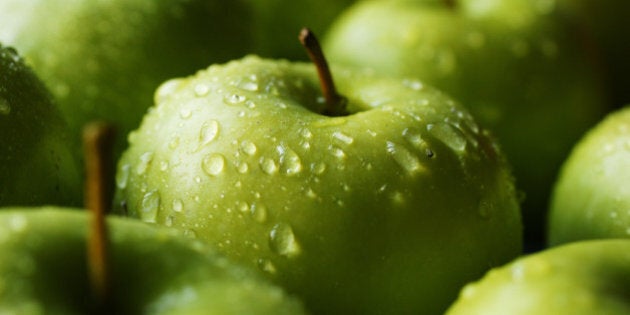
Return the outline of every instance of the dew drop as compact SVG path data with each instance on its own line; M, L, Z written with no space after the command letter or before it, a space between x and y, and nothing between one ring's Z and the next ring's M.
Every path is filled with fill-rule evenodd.
M311 139L313 136L312 132L309 129L305 128L300 131L301 136L306 139Z
M202 161L202 168L206 174L213 176L217 176L223 172L225 167L226 161L224 156L218 153L214 153L204 157Z
M118 172L116 174L116 184L118 188L122 190L126 188L128 184L131 167L129 164L125 164L123 165L122 165Z
M180 108L179 114L180 118L185 119L189 119L192 115L192 111L190 109L186 108L182 108L181 110Z
M258 259L257 264L260 269L261 270L267 273L271 274L275 274L277 271L276 267L275 266L270 260L266 259Z
M244 174L248 172L249 168L248 162L240 161L237 166L237 171L242 174Z
M136 173L139 175L143 175L147 170L152 161L154 156L153 152L146 152L139 157L139 162L137 165L136 169Z
M141 206L140 219L146 222L152 223L156 222L157 215L160 204L160 196L157 190L153 190L146 193L143 197L141 202Z
M197 238L197 234L194 230L190 229L185 229L183 232L184 236L185 236L191 239L195 239Z
M184 205L182 200L178 199L174 199L172 203L172 208L174 212L176 212L180 213L183 211Z
M463 152L466 148L467 143L466 139L462 133L457 129L446 123L438 123L436 124L431 124L427 125L427 130L434 136L456 152Z
M272 159L270 158L262 157L260 161L260 166L263 172L267 174L272 175L278 172L278 166L276 162Z
M421 82L417 80L416 80L407 79L403 80L403 85L415 91L418 91L423 89L424 88L424 84Z
M165 226L170 227L173 225L174 217L173 215L168 215L165 219L165 223L164 221Z
M246 97L241 95L236 94L232 94L227 96L224 98L224 103L228 105L236 105L244 102L248 99Z
M313 163L311 166L311 170L313 174L318 175L319 175L323 174L326 170L327 167L325 163L323 162L316 162L318 163Z
M6 99L2 98L0 98L0 115L9 115L11 111L11 107L9 103Z
M329 149L333 156L337 157L338 159L342 159L346 158L346 153L340 148L334 146L330 146Z
M428 150L428 145L424 139L422 137L420 132L416 130L414 130L410 128L405 128L407 129L404 129L402 134L405 140L414 148L420 151L425 152Z
M254 155L257 151L257 146L252 142L248 140L245 140L241 142L240 147L241 151L246 154L250 156Z
M290 258L297 256L301 253L301 249L299 244L290 225L283 223L279 223L274 226L271 230L269 234L269 245L272 251L279 255Z
M349 145L353 143L354 141L354 139L350 136L339 131L333 133L333 138L344 144Z
M267 209L263 204L257 203L252 203L251 207L250 208L250 212L252 217L256 222L263 223L267 220L268 213Z
M236 209L241 212L246 212L251 209L248 203L244 201L237 201L236 204Z
M178 78L179 79L172 79L165 82L159 86L154 95L154 100L156 104L162 103L165 100L176 92L179 88L183 82L183 80Z
M387 152L391 155L398 165L402 167L406 172L412 175L418 173L424 169L418 157L412 153L407 149L403 146L389 141L386 144Z
M207 144L213 141L218 136L220 127L219 122L215 120L211 120L209 121L204 123L201 128L200 131L199 136L199 140L202 146Z
M168 169L169 165L170 164L166 161L161 161L160 164L160 171L166 171Z
M194 86L194 92L197 97L203 97L207 95L208 94L210 89L209 88L207 85L200 83Z
M246 91L250 91L253 92L258 91L259 87L257 82L249 81L244 81L239 84L238 87L239 88Z
M279 146L278 150L280 154L280 161L282 173L289 175L294 175L301 172L302 168L302 164L301 160L299 156L296 152L291 149L287 147Z

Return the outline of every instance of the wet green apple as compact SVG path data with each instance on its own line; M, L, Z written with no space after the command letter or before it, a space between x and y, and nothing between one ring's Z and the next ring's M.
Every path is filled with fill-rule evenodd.
M306 60L303 50L300 46L287 44L294 42L296 31L303 27L308 27L319 34L323 33L337 16L347 7L357 0L242 0L252 9L252 53L269 58L285 58L293 60Z
M147 222L178 228L218 247L221 252L240 262L260 269L270 278L302 297L312 313L440 313L453 300L460 285L481 275L488 268L510 260L521 252L521 221L513 179L506 162L494 139L474 121L470 114L448 96L418 81L387 78L370 72L355 72L334 67L333 78L342 96L328 115L321 114L330 103L321 89L315 65L249 56L220 65L213 65L195 75L166 82L156 91L156 103L130 138L130 146L118 163L116 210Z
M67 124L62 120L60 112L53 103L51 95L44 85L22 59L14 49L0 45L0 206L53 204L70 206L82 203L81 188L80 167L71 143Z
M125 218L112 217L107 219L110 235L111 281L110 314L304 314L300 303L252 271L236 265L214 251L171 229L166 229ZM40 208L8 208L0 210L0 285L0 314L95 314L86 262L86 239L89 224L88 213L79 209L44 207Z
M628 298L630 290L630 240L622 239L608 239L577 242L546 250L520 258L507 265L491 270L480 280L464 287L459 298L447 311L446 315L482 315L505 314L521 315L538 314L571 314L580 315L603 314L629 314L630 304Z
M627 182L630 177L630 107L626 107L610 114L602 121L588 132L576 145L563 166L553 191L549 220L549 244L555 245L584 239L630 237L630 188Z
M363 1L348 9L331 27L325 38L324 48L331 62L370 68L377 72L406 77L416 77L448 93L465 105L481 124L494 132L513 166L518 188L524 192L523 213L526 243L536 248L543 246L549 192L558 169L572 145L586 129L596 122L603 114L606 104L599 74L582 43L582 39L567 26L558 22L552 1L515 0L511 1L435 0L406 1Z
M238 1L220 1L174 0L158 1L146 0L116 1L48 0L8 0L0 2L0 41L15 47L25 56L29 63L51 90L71 128L79 149L81 128L91 120L107 120L118 127L117 153L127 146L126 139L127 133L138 126L142 116L151 105L153 92L161 82L171 77L187 75L213 62L222 62L242 56L249 51L250 20L247 9Z

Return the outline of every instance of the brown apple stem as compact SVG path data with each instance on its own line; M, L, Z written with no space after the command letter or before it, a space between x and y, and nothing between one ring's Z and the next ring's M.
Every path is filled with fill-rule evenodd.
M89 230L87 246L89 280L97 310L103 311L108 308L110 297L110 287L108 239L108 232L106 224L106 212L109 207L111 191L108 178L111 174L111 166L114 132L112 127L104 123L96 122L87 125L83 131L83 136L86 173L85 196L85 206L92 215L91 224Z
M303 28L298 36L301 43L305 48L309 57L316 67L320 81L321 88L326 105L322 112L322 114L330 116L343 116L348 114L346 111L346 99L337 92L328 63L324 55L318 40L312 31L307 28Z

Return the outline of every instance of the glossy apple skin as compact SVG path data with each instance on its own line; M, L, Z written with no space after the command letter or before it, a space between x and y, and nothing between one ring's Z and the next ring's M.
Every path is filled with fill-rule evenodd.
M502 1L457 1L454 8L447 7L444 1L420 1L367 1L356 4L339 17L326 34L323 46L331 62L373 69L378 72L406 77L415 77L446 92L466 106L482 125L493 131L512 165L518 188L524 194L523 213L526 243L530 250L543 247L549 193L560 165L581 134L600 119L607 108L601 75L582 42L582 35L556 22L554 6L538 6L549 2L524 0Z
M28 59L29 63L50 89L69 124L78 146L83 125L93 120L107 120L118 128L117 154L127 146L126 137L130 130L137 128L142 116L151 105L153 92L161 82L174 76L188 75L196 70L213 62L222 62L242 56L249 51L251 44L249 10L238 1L219 1L173 0L158 1L146 0L86 1L77 0L9 0L0 2L0 41L15 47ZM233 22L238 17L238 23Z
M50 93L31 69L26 66L16 50L0 45L0 206L15 205L33 205L50 204L72 206L82 203L82 193L79 161L74 155L67 124L62 120L60 112L53 103Z
M446 315L482 315L505 314L521 315L538 314L573 314L580 315L603 314L628 314L630 310L630 303L627 297L630 293L630 239L608 239L577 242L549 249L520 258L502 267L491 270L482 279L463 288L458 299L447 311Z
M510 171L494 140L452 99L420 82L378 77L374 74L335 70L333 76L340 92L348 98L349 116L332 118L316 113L321 106L320 88L314 64L266 60L251 56L222 65L214 65L192 77L167 81L156 93L156 106L151 109L139 129L130 134L131 145L120 160L117 174L116 211L150 222L175 227L212 244L233 259L260 269L269 277L302 297L312 313L440 313L453 300L460 285L481 275L487 268L506 262L520 253L522 240L519 207Z
M602 238L630 237L630 188L627 181L630 176L630 107L626 107L610 114L602 121L588 132L576 145L564 164L554 188L549 218L549 244L554 245L586 239Z
M111 307L116 314L212 314L303 314L300 303L251 271L235 265L211 249L175 231L124 218L110 217L107 221L110 237L111 276L113 297ZM86 314L91 306L90 288L87 278L86 239L90 218L85 210L65 208L42 207L38 208L7 208L0 211L0 251L3 257L0 261L0 313L35 314Z

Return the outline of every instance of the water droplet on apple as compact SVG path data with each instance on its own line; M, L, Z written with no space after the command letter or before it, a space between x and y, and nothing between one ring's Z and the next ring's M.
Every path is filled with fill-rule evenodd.
M333 133L332 137L336 140L344 144L349 145L353 143L354 139L354 138L346 134L339 131L337 131Z
M190 109L186 108L182 108L181 110L180 108L179 114L182 119L189 119L192 115L192 111Z
M260 161L260 166L263 172L267 174L272 175L278 172L278 166L276 162L273 159L265 157L262 157Z
M269 245L272 251L277 254L286 257L291 258L296 256L301 253L301 249L299 244L296 238L293 230L291 226L285 223L279 223L274 226L271 230L269 234Z
M429 148L428 149L428 145L424 139L422 138L421 133L417 130L410 128L405 128L402 133L404 139L414 148L422 152L426 152Z
M224 103L228 105L236 105L244 102L248 99L246 97L241 95L236 94L232 94L227 96L224 98Z
M248 203L244 201L237 201L236 204L236 209L241 212L246 212L251 209Z
M311 169L312 173L316 175L320 175L324 173L327 167L325 163L323 162L316 162L311 165Z
M253 92L258 91L259 87L257 82L249 81L244 81L239 84L238 87L239 88L246 91L250 91Z
M0 98L0 115L9 115L11 111L11 106L7 100L3 98Z
M255 154L257 150L257 146L252 142L248 140L245 140L241 142L240 147L241 151L246 154L250 156L254 155Z
M225 167L226 161L225 157L221 154L217 153L212 153L212 154L205 156L202 161L202 168L206 174L213 176L217 176L223 172Z
M206 96L209 92L210 90L208 86L202 83L197 83L194 88L194 92L197 97L202 97Z
M314 200L317 199L318 195L316 193L312 188L308 188L305 192L305 195L309 198Z
M119 170L116 174L116 184L118 188L122 190L126 188L128 183L130 172L131 167L129 164L125 164L121 166Z
M160 204L160 196L158 190L153 190L146 193L143 197L141 204L140 219L146 222L155 223Z
M250 211L252 217L256 222L263 223L267 220L268 213L267 209L263 204L256 202L251 204Z
M309 129L305 128L303 128L300 132L301 136L306 139L311 139L313 135L311 131Z
M282 146L278 146L277 149L280 155L280 162L282 173L289 175L294 175L302 171L302 163L300 158L298 154L290 148Z
M329 149L333 156L337 157L339 159L345 159L346 157L346 153L341 148L334 146L330 146Z
M435 124L427 124L427 130L434 136L439 140L452 149L457 152L461 152L465 151L467 144L466 138L460 131L449 124L440 122Z
M171 140L168 145L171 150L174 150L179 146L181 139L176 135L175 134Z
M260 258L262 259L258 259L257 264L260 269L261 270L267 273L271 274L275 274L277 271L276 267L275 266L270 260Z
M210 120L210 121L203 123L202 127L201 127L199 136L199 140L202 146L203 146L213 141L217 137L219 133L220 125L218 121L216 120Z
M402 145L392 142L388 141L386 144L386 148L387 152L391 155L396 163L400 166L408 173L412 175L418 173L424 169L418 157L412 153Z
M162 103L162 102L175 93L178 88L180 87L184 80L179 78L171 79L161 84L156 91L154 95L154 100L156 104Z
M236 167L237 171L242 174L244 174L248 172L249 168L249 166L247 162L243 161L239 161Z
M152 161L154 156L154 152L146 152L139 157L139 162L136 167L136 172L138 175L142 175L146 172Z
M194 230L190 229L185 229L183 232L184 236L185 236L191 239L195 239L197 238L197 234Z
M182 200L180 199L174 199L172 203L172 208L174 212L178 212L179 213L183 211L184 205Z
M170 227L173 225L174 217L173 215L168 215L165 219L165 223L164 221L165 226Z

